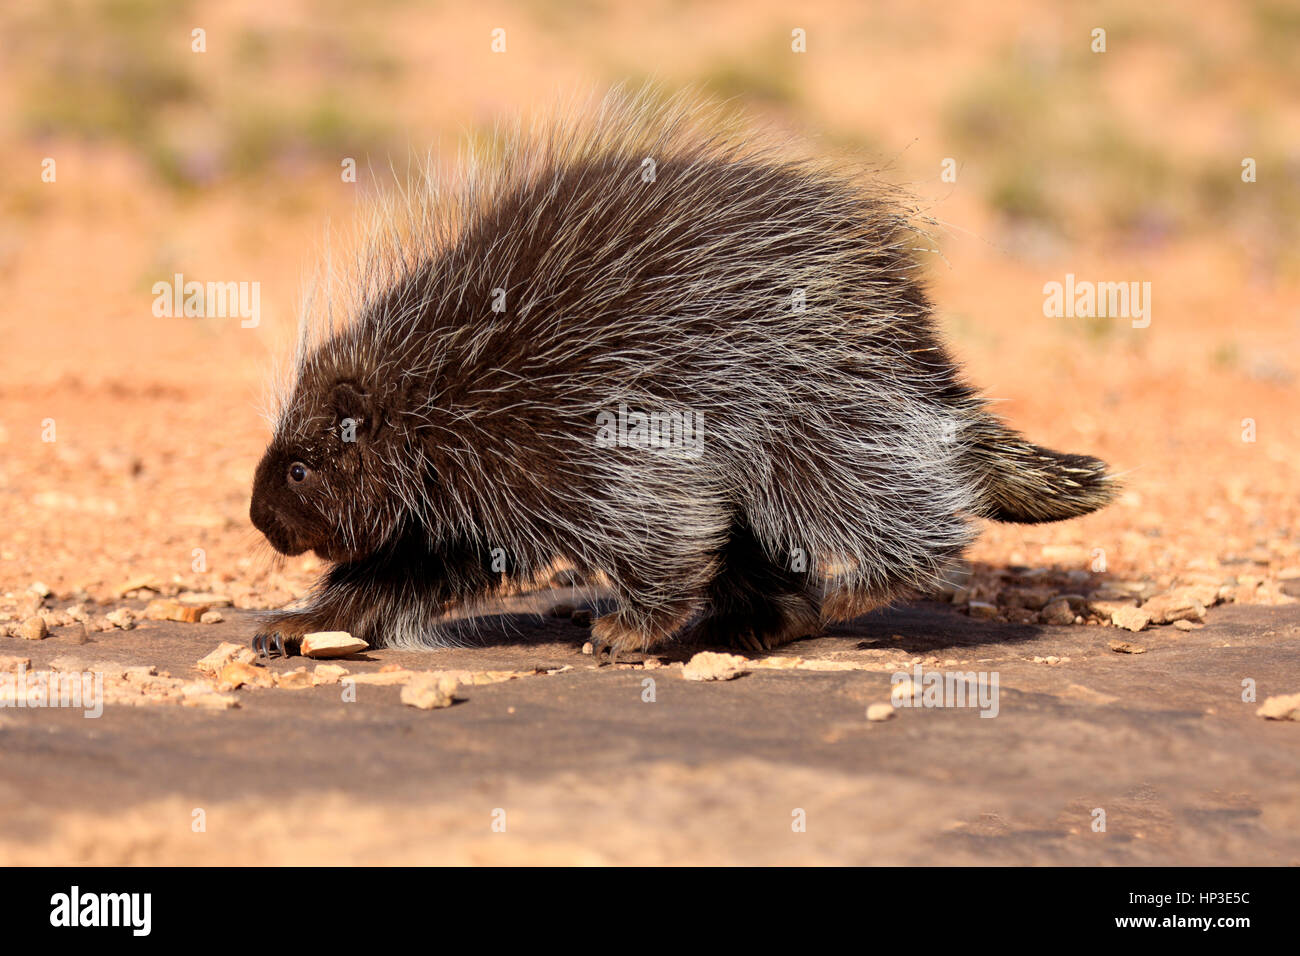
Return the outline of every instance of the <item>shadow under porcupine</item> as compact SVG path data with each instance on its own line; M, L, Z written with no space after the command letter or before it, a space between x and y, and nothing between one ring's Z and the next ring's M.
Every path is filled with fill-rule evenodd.
M607 656L652 648L692 623L705 641L770 648L870 610L909 589L930 589L973 538L973 518L1040 523L1082 515L1107 503L1114 491L1102 461L1036 447L996 419L967 384L940 341L918 273L918 234L908 209L887 188L751 139L684 97L656 106L649 95L614 93L587 116L498 137L447 187L433 175L387 199L350 287L342 324L305 319L290 386L254 481L250 518L278 551L292 555L311 549L333 563L305 608L274 613L254 643L262 650L291 648L307 631L348 630L377 646L440 646L449 636L438 620L449 606L483 597L508 582L529 579L561 559L607 579L618 606L593 623L593 645Z

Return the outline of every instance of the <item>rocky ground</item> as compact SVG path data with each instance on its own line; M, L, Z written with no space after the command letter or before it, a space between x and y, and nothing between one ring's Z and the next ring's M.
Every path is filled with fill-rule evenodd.
M104 673L104 713L88 720L80 710L18 708L12 680L0 714L0 861L7 863L834 863L1300 864L1300 733L1300 648L1300 608L1232 606L1211 610L1202 625L1196 603L1158 602L1175 624L1130 631L1120 627L1019 624L968 616L934 601L887 610L770 654L716 659L689 646L633 664L598 667L582 651L588 628L563 614L585 607L584 592L550 590L503 601L480 625L479 646L430 652L367 651L344 660L252 662L244 649L255 627L250 613L226 608L217 624L148 619L136 600L136 624L83 634L81 624L56 626L44 640L0 639L0 696L17 673ZM962 674L987 692L934 707L924 694L930 674ZM1087 617L1134 608L1126 599L1106 597L1079 606Z

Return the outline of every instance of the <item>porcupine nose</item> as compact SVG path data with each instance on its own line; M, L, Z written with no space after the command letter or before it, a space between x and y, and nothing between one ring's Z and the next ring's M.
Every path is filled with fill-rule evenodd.
M293 536L277 514L275 509L267 500L266 496L259 494L256 484L250 506L249 515L252 523L278 552L289 555L300 553L305 549L297 546Z
M249 516L254 526L266 536L272 524L272 516L271 509L254 497L251 502Z
M276 519L272 508L255 496L251 502L249 515L252 523L268 540L277 551L287 552L287 536Z
M272 517L262 524L254 523L277 552L289 556L296 556L307 550L308 546L299 542L295 536L281 525L278 520Z

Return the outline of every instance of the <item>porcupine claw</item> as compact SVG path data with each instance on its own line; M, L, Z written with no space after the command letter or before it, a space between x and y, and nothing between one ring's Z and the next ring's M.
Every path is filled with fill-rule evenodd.
M617 650L613 645L605 642L593 636L591 640L592 644L592 654L598 666L621 664L632 664L644 662L645 656L642 652L635 651L630 652Z
M270 659L277 656L288 657L283 637L279 631L271 631L267 632L259 632L254 636L251 646L258 656Z
M614 646L593 636L591 641L592 645L592 655L598 666L604 666L607 664L614 664L618 663L618 653Z

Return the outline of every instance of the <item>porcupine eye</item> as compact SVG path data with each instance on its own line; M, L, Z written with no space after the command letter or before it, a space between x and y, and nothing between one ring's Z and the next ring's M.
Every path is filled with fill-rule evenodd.
M305 480L309 473L309 469L305 465L300 462L294 462L290 467L288 471L288 476L291 482L296 483L300 483Z

